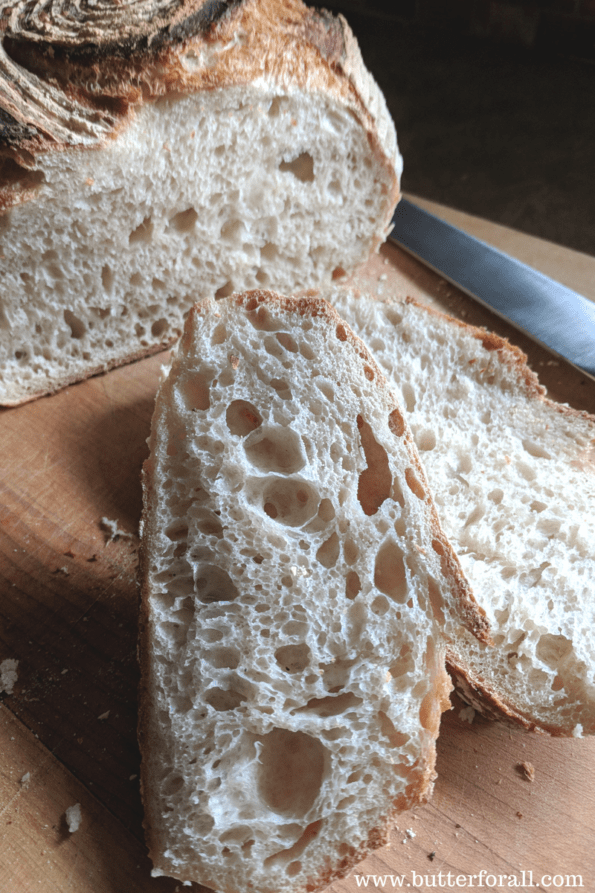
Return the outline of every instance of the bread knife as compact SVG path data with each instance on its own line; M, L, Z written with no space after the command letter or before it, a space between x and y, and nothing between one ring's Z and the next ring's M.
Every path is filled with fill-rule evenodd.
M393 227L389 238L461 290L570 363L595 380L595 303L545 275L438 218L405 199L401 199L393 217Z

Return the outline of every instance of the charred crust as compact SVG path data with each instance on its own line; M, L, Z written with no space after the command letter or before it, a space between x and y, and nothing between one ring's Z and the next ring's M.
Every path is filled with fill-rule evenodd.
M150 66L167 66L169 52L194 37L209 42L217 26L247 0L176 0L168 4L162 0L146 0L141 7L112 5L84 8L80 17L68 19L69 6L61 19L62 3L57 0L49 5L38 0L28 6L22 3L10 8L0 1L0 153L9 154L25 148L33 152L70 145L76 129L87 132L86 144L98 145L126 114L130 101L140 101L142 91L133 87L134 82L144 80ZM106 59L113 59L113 66L105 66ZM89 80L88 90L81 83ZM128 93L127 102L121 93Z
M341 18L336 18L325 9L310 12L303 26L304 35L307 41L315 46L328 64L334 67L341 67L346 57L346 46L343 26Z
M127 11L126 6L105 7L99 10L95 20L88 9L86 16L62 22L59 16L63 4L56 0L49 6L55 17L47 16L48 3L37 2L24 8L17 16L11 15L11 22L7 22L5 40L26 46L29 53L34 46L40 53L57 52L74 59L101 58L107 56L119 56L127 58L134 54L160 49L168 44L175 44L192 37L205 34L233 8L241 4L245 0L179 0L173 3L145 1L141 6L140 15L136 4L134 15Z

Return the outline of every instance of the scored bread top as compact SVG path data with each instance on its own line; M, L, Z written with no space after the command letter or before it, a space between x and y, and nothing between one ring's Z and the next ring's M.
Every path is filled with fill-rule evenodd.
M393 814L418 802L431 790L440 711L448 706L442 631L445 612L458 614L484 637L488 634L437 518L428 486L402 412L366 347L327 303L315 297L285 298L265 291L199 303L190 313L178 351L158 394L145 470L142 541L141 714L142 786L147 837L155 872L229 891L317 890L344 874L371 849L384 844Z
M239 0L214 4L196 0L161 4L154 2L86 7L84 16L70 17L70 6L59 3L11 3L7 16L0 16L0 210L34 197L40 182L35 163L36 155L71 148L99 148L122 129L144 103L167 97L262 81L285 89L327 93L351 109L368 132L371 146L393 171L391 214L397 198L401 161L392 124L379 89L363 65L357 44L343 17L309 9L299 0Z

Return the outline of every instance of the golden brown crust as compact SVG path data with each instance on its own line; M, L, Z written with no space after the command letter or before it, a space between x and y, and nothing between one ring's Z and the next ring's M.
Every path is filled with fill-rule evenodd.
M372 150L392 173L386 225L398 198L398 179L393 168L397 157L393 131L385 133L387 116L377 113L378 90L370 97L369 82L354 39L344 19L310 10L299 0L222 0L214 4L199 0L180 0L168 14L149 23L120 17L102 41L96 27L85 28L87 19L63 35L58 27L41 28L41 15L36 20L44 40L34 42L29 18L23 28L17 13L5 20L0 34L0 210L30 199L36 190L26 181L38 155L73 148L99 148L127 124L141 105L167 95L182 95L224 87L246 85L261 79L282 89L290 87L325 94L351 109L366 130ZM121 21L123 37L116 45L110 35ZM13 164L1 166L3 156Z
M567 736L568 732L554 725L536 722L533 718L525 716L521 713L511 704L506 702L495 690L491 685L481 678L451 649L447 649L447 666L457 692L463 700L479 713L488 719L507 722L513 725L520 726L529 731L557 736L562 735Z
M539 382L538 376L527 366L527 355L518 347L512 344L506 339L481 327L477 327L457 319L434 308L430 307L411 297L407 297L405 302L413 305L436 317L467 331L469 335L482 342L482 346L489 351L493 351L497 354L500 361L514 371L519 382L530 395L542 398L545 394L545 389Z

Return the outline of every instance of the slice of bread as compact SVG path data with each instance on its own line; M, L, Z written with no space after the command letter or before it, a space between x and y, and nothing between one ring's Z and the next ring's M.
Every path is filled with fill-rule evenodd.
M365 340L402 400L429 479L443 527L457 553L475 596L489 618L495 645L488 648L467 634L452 635L448 659L458 687L472 705L492 716L509 716L528 728L559 734L595 733L595 418L549 400L520 350L494 334L474 328L409 301L405 303L374 302L341 289L328 295L359 336Z
M392 816L424 799L431 790L440 712L449 706L442 629L445 614L459 612L479 635L486 635L485 621L470 597L453 551L442 532L412 438L382 373L366 349L326 302L315 298L291 299L257 291L193 307L170 371L159 389L144 474L144 509L142 531L141 715L139 728L145 825L154 872L208 885L219 891L316 891L347 872L366 852L385 843Z
M101 7L101 27L94 31L90 6L83 18L51 20L53 6L30 4L7 20L0 50L0 226L0 404L14 405L172 344L181 333L184 315L197 298L268 285L288 291L328 282L366 260L384 239L397 198L401 164L394 128L381 93L363 65L357 44L343 18L308 9L298 0L248 0L219 4L185 0L142 22L143 4Z

